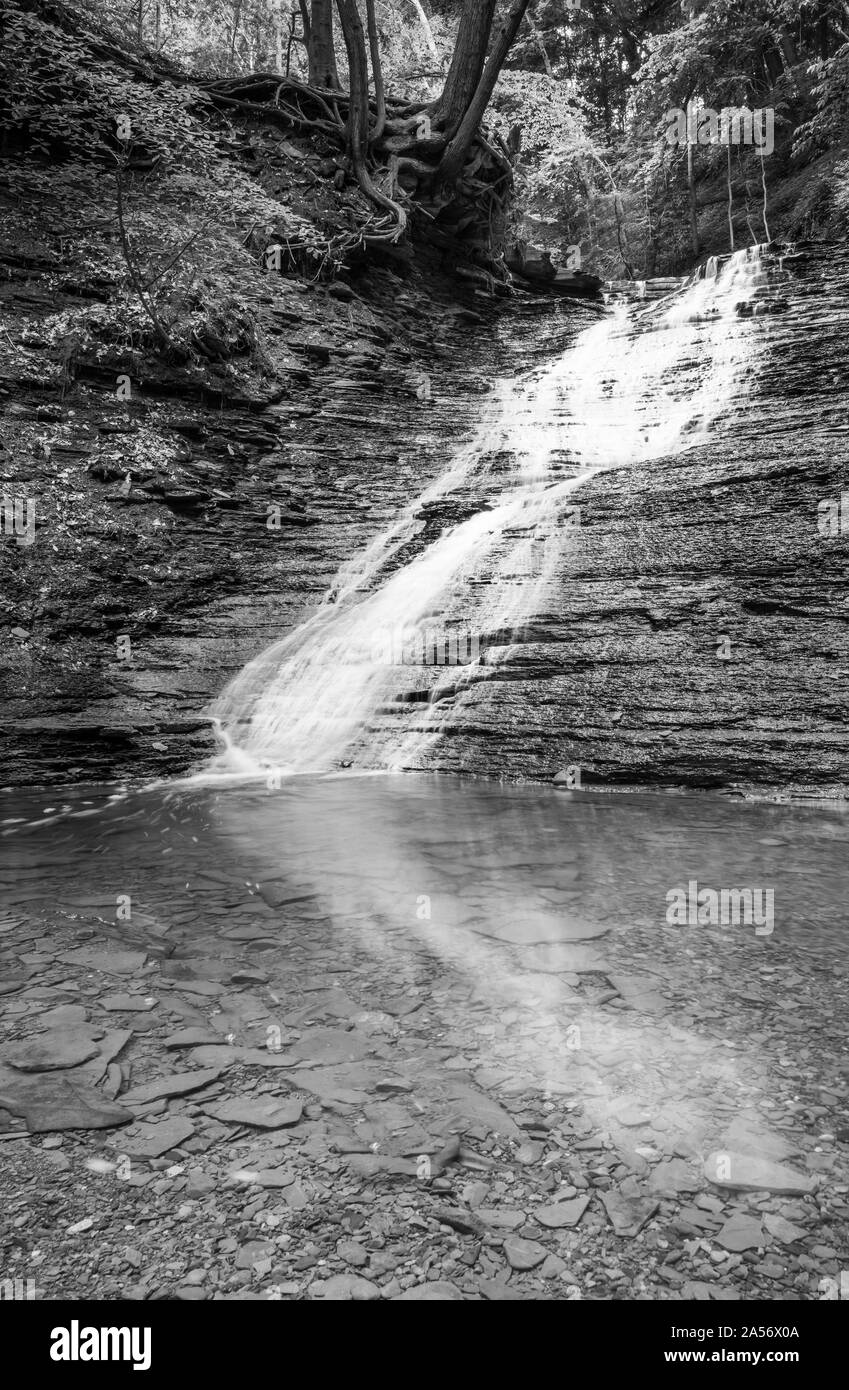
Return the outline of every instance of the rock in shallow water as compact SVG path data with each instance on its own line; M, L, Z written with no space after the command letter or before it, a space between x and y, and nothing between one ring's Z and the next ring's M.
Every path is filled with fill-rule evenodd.
M99 1052L98 1044L89 1037L81 1034L62 1031L49 1033L27 1040L7 1045L3 1051L3 1060L20 1072L44 1072L75 1067L97 1056Z
M534 1214L537 1221L548 1228L557 1229L575 1226L580 1220L589 1203L590 1197L586 1196L537 1208Z
M765 1244L764 1232L759 1220L740 1214L729 1218L715 1237L718 1244L728 1251L737 1252L759 1248Z
M395 1296L391 1301L463 1301L464 1295L456 1286L448 1281L435 1280L410 1287L400 1294Z
M543 1246L536 1241L510 1236L504 1243L504 1253L510 1266L517 1271L530 1270L543 1263L550 1252Z
M265 1129L273 1129L291 1126L297 1124L303 1112L303 1103L298 1100L282 1100L272 1097L261 1100L233 1100L212 1104L208 1104L203 1107L205 1113L222 1122L245 1125Z
M704 1174L708 1181L719 1187L741 1190L762 1190L791 1195L806 1195L812 1192L816 1185L814 1180L789 1168L785 1165L745 1154L730 1152L713 1152L704 1162Z
M126 1124L134 1118L130 1111L106 1098L94 1088L79 1082L73 1084L64 1077L48 1075L25 1080L0 1067L0 1106L23 1118L30 1133L39 1133L78 1129L104 1129Z
M206 1069L172 1074L134 1088L127 1092L123 1098L128 1105L144 1105L156 1099L179 1096L190 1093L207 1086L219 1079L225 1069L218 1067Z

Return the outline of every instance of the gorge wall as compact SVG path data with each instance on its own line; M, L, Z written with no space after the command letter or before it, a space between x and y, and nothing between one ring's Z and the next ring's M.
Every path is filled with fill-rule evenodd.
M595 305L488 301L422 274L403 284L388 270L372 270L355 288L311 289L282 281L267 304L292 357L292 386L283 400L222 408L152 397L126 411L109 400L70 409L25 386L13 402L7 378L4 428L27 442L28 467L10 477L39 493L37 540L30 548L2 539L6 574L17 577L17 604L4 585L3 756L7 784L172 774L203 760L214 748L205 708L238 668L316 608L341 564L364 547L446 465L450 450L469 437L497 375L540 369L599 317ZM760 347L704 442L684 454L608 469L574 493L582 516L535 617L495 666L484 660L445 709L438 745L407 765L492 776L549 779L566 766L579 766L583 785L664 785L841 795L849 782L844 728L847 684L846 534L822 535L818 506L844 488L847 260L843 247L806 244L790 256L768 255L749 315ZM166 463L125 480L129 447L147 431L178 444ZM423 517L422 543L463 518L463 503L452 497ZM33 315L39 310L31 271L14 280ZM131 636L132 661L117 660L116 636ZM47 595L39 590L58 556L61 570ZM367 766L374 723L354 755ZM38 439L48 435L51 467L39 459ZM722 636L731 639L726 660L717 655Z

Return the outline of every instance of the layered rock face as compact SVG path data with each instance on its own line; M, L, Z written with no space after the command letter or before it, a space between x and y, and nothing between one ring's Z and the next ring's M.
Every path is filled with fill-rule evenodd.
M290 373L284 395L216 407L150 395L134 407L67 411L32 384L20 391L9 422L37 460L39 436L48 435L53 471L30 465L38 502L37 542L28 548L4 535L6 618L3 664L5 782L12 784L181 772L213 752L208 704L241 666L316 610L342 566L390 527L397 515L444 472L510 378L539 375L566 353L601 316L594 305L491 301L417 272L409 282L374 269L351 294L286 286L264 309ZM505 597L505 569L488 574L485 561L458 575L449 602L434 611L433 627L473 635L485 650L479 664L453 672L406 665L368 716L345 761L537 780L576 768L582 785L678 785L841 794L849 783L845 745L847 516L830 535L826 502L841 498L846 405L845 248L803 245L765 255L753 294L728 327L731 350L704 438L636 461L626 445L597 472L587 424L544 461L552 486L574 479L552 530L540 522L532 537L543 558L529 605ZM509 493L512 462L491 442L485 469L472 470L462 484L421 504L405 548L374 579L379 584L465 520L498 507ZM666 284L649 287L623 330L649 358L656 350ZM698 353L670 363L663 386L673 400L692 394L702 366ZM138 431L169 441L160 470L129 469ZM539 407L555 416L564 398L556 391ZM119 660L117 637L131 637L131 659ZM103 578L100 594L82 586L91 571ZM613 433L619 407L612 381L609 398ZM602 395L609 362L596 365Z
M184 380L152 364L127 401L115 395L115 373L83 363L66 388L58 386L41 337L45 318L81 295L96 303L108 293L26 244L6 246L3 297L12 336L0 361L0 496L10 499L9 522L0 521L0 754L6 786L176 774L204 760L215 749L206 708L242 665L319 604L339 567L371 541L444 466L452 450L470 433L495 375L513 368L515 343L541 314L552 327L530 345L527 358L562 349L591 317L591 310L534 303L507 306L420 264L403 280L387 269L370 269L351 284L317 285L271 276L258 308L274 376L229 396L187 389ZM34 505L34 540L14 534L14 504Z
M766 254L751 300L737 313L742 359L723 375L728 391L704 441L682 453L606 467L572 494L581 518L562 547L533 621L468 676L423 764L446 770L532 778L550 777L570 765L584 784L674 785L842 795L849 784L847 748L847 572L849 515L835 510L846 484L847 378L846 295L849 267L844 246L800 245L792 255ZM655 352L656 322L649 315L630 330L647 333L646 353ZM682 395L689 391L694 360L677 363Z

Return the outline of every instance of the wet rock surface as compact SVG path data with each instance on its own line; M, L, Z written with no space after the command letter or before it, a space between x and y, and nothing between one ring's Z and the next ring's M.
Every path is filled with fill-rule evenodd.
M48 391L6 383L4 487L36 493L38 525L32 547L4 539L0 558L6 568L0 678L6 713L1 736L7 782L21 784L178 771L212 752L208 704L245 662L302 621L325 597L340 566L362 550L445 468L447 454L470 439L496 381L549 363L604 311L593 305L487 299L422 265L405 282L377 267L359 276L355 298L344 302L321 287L283 279L261 313L286 317L286 349L303 363L281 400L209 407L149 396L118 407L88 386L74 405L55 402ZM844 249L808 244L767 254L754 298L729 327L739 359L708 441L672 456L606 470L573 494L580 513L531 622L509 636L509 652L464 669L456 690L441 690L436 727L424 700L435 676L410 671L405 699L373 718L349 756L366 767L376 762L394 724L441 732L404 766L547 780L578 766L585 785L678 785L841 795L849 781L844 741L846 535L822 535L820 505L840 498L845 336L839 297L847 275ZM420 531L404 559L488 502L469 490L422 507ZM185 488L193 480L204 489L189 506L173 506L164 483ZM636 307L634 334L649 333L653 299ZM476 304L482 323L469 323L456 313L457 298ZM568 472L588 461L574 454L556 465ZM693 363L675 365L686 394ZM484 631L483 646L506 638Z
M542 575L533 618L505 636L484 627L480 644L502 646L463 672L455 690L440 691L437 720L423 703L419 728L439 731L438 743L415 747L402 766L546 780L578 768L584 785L676 785L844 796L849 782L849 763L842 734L848 676L844 597L849 570L846 528L823 532L823 510L840 498L847 427L844 404L848 373L844 304L849 268L844 247L806 244L765 254L754 292L724 327L720 352L732 355L715 383L722 405L707 438L646 462L622 461L584 482L569 497L581 520L551 537L558 547L556 566ZM668 365L663 388L685 400L698 376L699 336L709 342L718 310L710 309L698 325L693 348ZM651 303L632 309L631 340L645 344L646 361L663 349L664 330ZM572 451L565 431L563 457L551 459L551 477L594 463L593 438ZM385 722L374 719L356 753L365 764ZM610 393L611 419L622 409L615 380ZM598 380L604 383L606 362L598 360Z
M245 662L308 615L326 595L339 568L365 547L445 465L447 453L473 434L479 404L501 372L524 369L563 347L600 311L525 300L506 302L465 286L423 257L402 280L390 269L370 267L355 276L356 292L343 302L327 285L276 276L254 304L274 374L270 385L238 368L256 399L233 400L234 386L189 395L178 372L161 381L162 365L148 362L127 402L81 371L70 394L35 352L39 370L23 381L15 342L0 340L0 478L4 494L35 501L35 539L27 545L0 530L0 695L4 708L0 739L6 785L46 784L179 772L214 751L207 706ZM30 261L25 249L12 245L3 252L9 276L1 294L21 340L63 305L60 265ZM464 304L478 310L472 324L457 313Z

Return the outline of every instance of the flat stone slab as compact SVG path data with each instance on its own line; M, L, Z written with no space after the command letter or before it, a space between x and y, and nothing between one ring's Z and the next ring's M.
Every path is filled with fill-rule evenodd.
M807 1195L814 1191L816 1186L815 1180L784 1165L770 1160L732 1151L717 1151L708 1156L704 1164L704 1174L706 1179L715 1186L727 1189L756 1191L760 1190L789 1195Z
M548 1228L555 1229L574 1227L580 1220L590 1201L590 1196L583 1196L573 1199L537 1208L534 1213L535 1218L539 1223Z
M261 1169L257 1171L255 1182L260 1186L267 1189L279 1189L291 1187L295 1180L294 1172L281 1168Z
M649 1187L656 1192L691 1193L698 1191L702 1186L702 1180L684 1160L673 1159L658 1163L652 1170L649 1180Z
M180 993L187 993L203 997L211 997L218 996L225 992L225 985L221 982L200 978L179 979L174 982L177 989Z
M510 1137L520 1137L523 1133L513 1117L495 1101L468 1084L457 1082L448 1084L445 1105L447 1119L438 1126L444 1131L456 1132L460 1129L484 1125L494 1133Z
M102 998L99 1002L101 1007L108 1011L115 1012L147 1012L156 1007L158 1001L155 997L125 994L117 994Z
M334 1274L326 1281L316 1281L310 1288L310 1297L338 1301L374 1301L381 1298L380 1288L370 1280L348 1273Z
M413 1177L417 1175L417 1161L410 1158L395 1158L372 1153L351 1153L344 1157L345 1164L349 1171L358 1177L366 1179L376 1178L385 1175Z
M313 1095L324 1101L336 1101L352 1104L361 1104L371 1100L373 1090L383 1073L381 1069L364 1065L336 1066L295 1072L288 1073L286 1078L292 1085Z
M188 1059L202 1068L217 1067L225 1068L245 1060L244 1054L247 1050L219 1042L215 1044L193 1046Z
M763 1122L757 1115L751 1118L742 1116L736 1118L722 1134L723 1149L781 1163L797 1154L799 1150L798 1144L793 1144L787 1137L765 1130Z
M241 1247L236 1256L235 1265L237 1269L251 1269L259 1262L276 1254L276 1247L270 1242L258 1240L248 1242Z
M510 1208L486 1207L480 1206L475 1214L488 1225L496 1229L502 1229L513 1230L525 1224L526 1216L524 1211Z
M3 1048L2 1060L21 1072L44 1072L72 1068L90 1060L99 1054L98 1044L82 1032L52 1031L33 1038L9 1044Z
M247 1184L251 1184L265 1188L279 1189L291 1186L295 1180L295 1173L281 1167L269 1169L265 1168L235 1167L229 1171L228 1175L232 1181Z
M447 1281L435 1280L410 1287L389 1301L464 1301L464 1295L455 1285Z
M313 1062L317 1065L360 1061L374 1051L376 1045L373 1039L360 1032L329 1028L314 1028L305 1030L301 1038L289 1048L289 1056L303 1062Z
M716 1242L728 1251L739 1252L764 1246L766 1242L761 1222L755 1218L743 1215L736 1215L729 1218L715 1237Z
M220 1036L208 1028L198 1027L190 1027L171 1034L165 1039L163 1044L166 1049L176 1049L197 1047L207 1045L220 1046Z
M779 1214L765 1214L764 1223L768 1233L783 1244L791 1244L805 1239L807 1232L802 1228L795 1225Z
M194 1134L195 1128L192 1122L186 1117L171 1116L155 1124L146 1122L137 1124L131 1132L122 1137L122 1151L129 1157L155 1158L180 1145Z
M494 1279L488 1280L484 1279L478 1282L477 1287L478 1292L488 1301L540 1301L531 1295L523 1292L513 1286Z
M264 1099L241 1100L237 1099L202 1106L204 1113L224 1123L246 1125L263 1129L274 1129L288 1127L299 1123L303 1110L303 1103L295 1099L282 1100L272 1097Z
M656 977L619 974L609 974L608 978L612 987L617 990L624 1003L636 1011L652 1014L665 1011L670 1007L657 988L658 982Z
M292 1014L286 1016L294 1018L300 1014L303 1020L330 1017L342 1019L351 1019L362 1013L363 1009L342 990L338 988L315 990L309 997L309 1002L299 1009L294 1010Z
M513 1270L522 1271L533 1269L544 1262L550 1252L538 1242L511 1235L505 1240L503 1250L507 1260Z
M72 1031L80 1025L85 1025L88 1015L88 1010L85 1006L74 1004L63 1004L52 1008L38 1015L38 1023L46 1028L67 1031Z
M554 973L606 973L606 964L596 947L560 942L526 947L516 952L523 968L533 972Z
M658 1209L660 1202L650 1197L628 1198L614 1191L600 1193L600 1197L616 1234L631 1237L636 1236L642 1228Z
M147 958L146 953L135 951L109 951L87 946L61 953L58 958L62 962L102 973L124 975L133 974L143 967Z
M639 1105L627 1100L615 1102L611 1110L611 1118L623 1127L634 1128L646 1126L651 1122L651 1114Z
M27 967L19 966L15 970L5 973L0 983L0 996L16 992L21 989L28 983L34 972Z
M134 1117L130 1111L108 1099L99 1091L80 1082L73 1083L64 1077L49 1074L26 1080L4 1068L0 1070L0 1106L23 1118L31 1134L80 1129L106 1129L129 1123Z
M603 936L610 930L610 926L584 920L570 916L540 911L529 913L517 913L510 921L490 923L476 923L472 929L478 934L493 937L503 942L518 945L528 945L585 941Z
M125 1103L131 1105L141 1105L158 1099L187 1094L211 1084L219 1079L225 1069L221 1067L216 1067L173 1074L131 1089L122 1098Z

